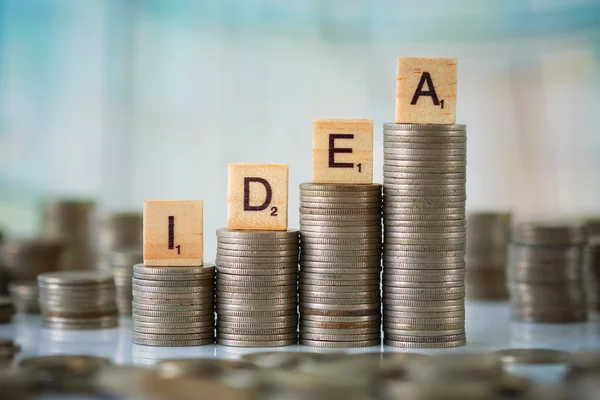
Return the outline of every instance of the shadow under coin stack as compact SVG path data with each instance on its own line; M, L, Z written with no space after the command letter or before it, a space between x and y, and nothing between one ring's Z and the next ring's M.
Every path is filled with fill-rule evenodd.
M383 211L384 231L383 282L383 321L384 341L386 345L414 348L448 348L466 344L464 296L465 255L466 147L466 125L403 124L387 123L384 127L384 168Z
M381 338L380 320L381 316L380 282L381 264L381 184L356 184L350 185L305 183L300 185L300 221L301 245L299 290L300 298L300 344L317 347L336 348L365 347L379 345Z
M123 249L106 253L104 260L111 269L115 283L116 289L116 300L120 316L131 316L132 310L132 288L133 266L139 263L143 263L143 254L141 249Z
M132 335L133 343L143 345L169 347L196 346L214 344L214 282L215 270L214 266L207 265L195 267L153 267L136 264L133 269L132 295L133 293L132 311L133 331Z
M595 219L588 221L587 225L589 233L589 240L584 252L584 282L586 293L588 306L588 310L596 313L600 313L600 219Z
M76 270L94 270L96 263L95 252L92 241L95 207L95 203L91 201L75 200L58 200L43 204L42 233L43 237L48 238L61 240L65 246L60 269L69 271Z
M474 299L491 300L509 299L506 280L506 256L508 243L510 239L510 220L511 216L509 213L477 212L467 214L467 234L468 238L466 246L466 290L467 298Z
M587 230L581 225L554 225L527 223L521 223L514 228L512 234L512 242L509 246L507 271L509 282L509 290L514 320L547 323L562 323L581 322L587 320L586 302L583 284L583 248L587 239Z
M40 314L40 309L38 299L38 286L37 281L33 280L29 281L14 281L9 284L8 289L15 306L16 312L27 314Z
M114 327L118 326L118 313L115 298L115 287L112 274L106 272L82 271L61 271L42 274L38 276L39 302L42 314L42 324L46 327L56 329L97 329Z
M217 233L216 286L217 344L238 347L272 347L293 345L297 343L297 321L298 230L276 231L240 230L218 229Z

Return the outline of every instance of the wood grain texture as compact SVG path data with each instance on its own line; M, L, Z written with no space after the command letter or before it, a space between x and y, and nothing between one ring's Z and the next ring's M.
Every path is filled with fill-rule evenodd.
M314 119L313 124L313 183L345 183L370 184L373 180L373 119Z
M288 223L288 164L229 164L228 195L228 229L267 230L286 230Z
M396 123L409 123L454 124L456 119L457 69L457 58L423 58L399 57L397 65L396 108Z
M186 201L144 201L143 228L143 248L144 266L203 266L203 201Z

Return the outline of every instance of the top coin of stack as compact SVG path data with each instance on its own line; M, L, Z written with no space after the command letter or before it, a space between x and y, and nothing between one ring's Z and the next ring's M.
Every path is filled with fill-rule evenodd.
M341 348L374 346L380 344L380 308L381 234L381 184L362 184L358 185L305 183L300 185L300 221L301 243L300 270L300 343L308 346Z
M73 200L59 200L57 201L48 202L43 205L42 228L42 235L47 238L58 239L64 242L65 246L65 253L61 261L62 265L61 270L91 270L95 269L95 258L93 246L93 231L95 203L91 201Z
M587 239L587 231L584 226L576 224L570 225L530 223L521 223L514 228L512 234L512 242L509 246L507 271L509 282L509 289L514 318L523 321L555 323L585 321L587 317L585 296L582 278L583 248Z
M464 289L466 228L465 213L466 189L466 129L464 125L403 124L387 123L384 127L384 184L383 215L384 226L383 287L383 329L386 344L401 347L453 347L465 344Z
M230 346L243 347L271 347L297 344L297 283L298 261L298 230L276 231L240 230L218 229L217 234L217 256L216 263L217 273L216 298L217 320L217 343Z
M496 212L474 212L467 215L467 224L466 265L467 269L466 280L467 298L478 299L508 299L508 292L506 286L505 266L507 247L510 237L510 213Z
M587 225L590 237L584 252L584 280L587 298L588 307L589 311L600 312L600 218L596 219L587 220Z
M39 301L43 319L43 325L50 328L65 329L96 329L114 327L118 325L118 316L115 298L115 287L112 274L93 271L63 271L42 274L38 276Z
M193 267L148 267L143 264L136 264L133 269L134 275L132 285L133 300L132 304L133 334L133 343L142 345L170 347L197 346L214 343L214 281L215 267L208 265Z
M98 267L101 269L110 269L110 264L107 259L109 253L125 249L136 249L142 252L143 240L143 220L142 213L136 212L113 212L105 215L101 220L98 236Z

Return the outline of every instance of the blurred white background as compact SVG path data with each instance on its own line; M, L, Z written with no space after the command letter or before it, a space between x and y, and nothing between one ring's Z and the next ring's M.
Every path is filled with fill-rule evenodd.
M227 164L231 162L286 163L290 165L290 227L298 227L298 184L312 179L312 119L316 117L372 117L375 123L375 182L382 182L382 124L394 119L396 57L403 56L459 57L458 122L468 125L468 210L512 209L520 219L563 218L600 213L600 67L600 1L588 0L519 1L431 0L417 2L382 0L211 1L109 0L2 0L0 35L0 224L8 235L34 235L38 228L40 199L59 196L97 198L103 210L140 209L144 199L204 199L206 261L214 260L216 228L227 226Z

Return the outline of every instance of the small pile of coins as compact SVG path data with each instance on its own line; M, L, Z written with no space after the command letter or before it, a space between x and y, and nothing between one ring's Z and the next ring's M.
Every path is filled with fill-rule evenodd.
M141 212L114 212L104 215L101 220L98 235L98 269L111 269L110 254L119 250L128 249L141 251L143 244L143 217ZM128 266L131 268L136 262Z
M142 250L136 249L123 249L110 252L105 255L105 260L107 264L112 272L115 283L116 291L116 301L120 316L131 316L132 310L132 288L133 266L143 262L143 254Z
M583 284L583 248L587 239L587 231L583 225L560 225L528 223L522 223L513 228L512 241L509 246L507 271L509 283L509 289L514 319L521 321L553 323L581 322L587 319L587 308Z
M297 230L277 231L259 231L218 229L217 234L217 256L216 260L217 276L216 306L217 316L217 344L239 347L273 347L297 344L297 288L299 240Z
M510 231L511 217L510 213L498 212L475 212L467 214L466 272L466 297L472 299L493 300L508 299L508 291L506 285L506 271L505 267L507 247L510 240Z
M175 347L208 345L214 343L214 287L215 267L208 265L193 267L147 267L142 264L136 264L133 268L132 292L133 296L132 309L133 331L132 337L135 344L152 346Z
M381 185L375 184L352 185L304 183L300 185L300 218L301 246L299 287L300 299L300 344L317 347L342 348L375 346L380 344L381 301L380 296L381 252Z
M115 287L112 274L104 272L88 271L61 271L42 274L38 276L39 303L42 314L42 323L45 327L59 329L97 329L114 327L118 326L118 314L115 299Z
M40 309L38 299L38 285L36 280L31 280L29 281L15 281L10 283L8 287L9 292L15 306L17 312L27 314L40 314Z
M587 225L589 233L589 240L584 252L584 282L589 310L596 313L600 313L600 219L596 219L588 221Z
M94 270L96 263L95 252L93 246L93 236L94 218L96 205L93 201L77 200L57 200L44 203L41 228L43 237L62 241L66 247L61 262L61 270L73 271L82 270Z
M383 220L384 224L383 279L383 321L384 343L391 346L411 348L448 348L466 344L465 323L464 287L466 232L465 203L466 199L466 125L401 124L387 123L384 127L384 177Z

